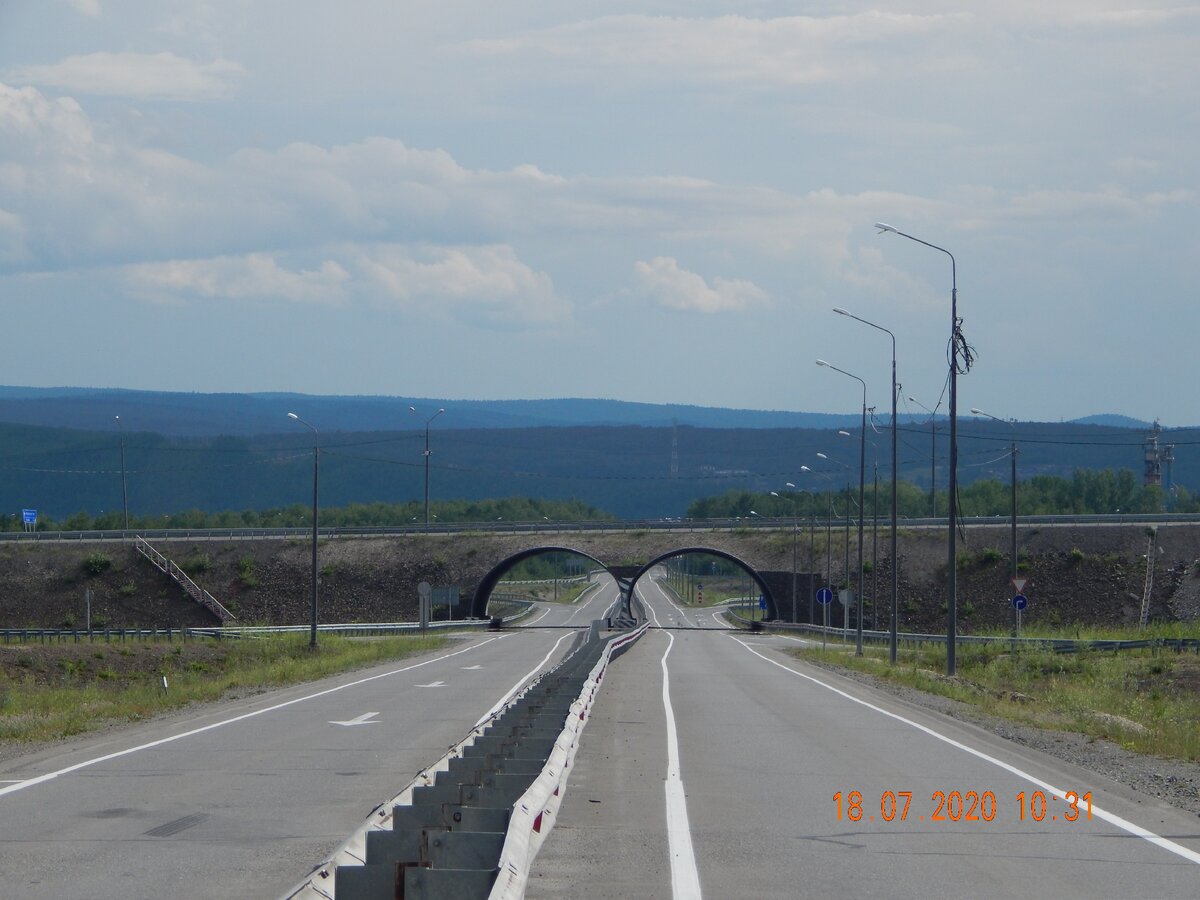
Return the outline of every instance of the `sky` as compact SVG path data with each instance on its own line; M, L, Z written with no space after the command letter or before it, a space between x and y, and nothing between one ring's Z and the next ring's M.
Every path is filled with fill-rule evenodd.
M654 2L294 0L0 0L0 384L214 392L286 391L466 399L577 397L835 413L859 410L863 387L814 361L820 357L866 381L866 403L887 413L892 367L889 335L832 312L837 306L895 333L902 413L945 407L952 285L974 364L958 381L960 414L975 406L1001 418L1054 421L1111 412L1176 426L1200 424L1194 364L1200 330L1196 270L1200 255L1200 4L1099 0L972 2ZM949 252L942 252L872 226L878 220Z

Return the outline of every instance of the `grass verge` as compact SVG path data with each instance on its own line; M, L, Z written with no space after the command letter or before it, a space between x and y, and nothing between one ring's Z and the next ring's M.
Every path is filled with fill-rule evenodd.
M864 672L886 681L967 703L986 713L1041 728L1064 730L1110 740L1133 752L1200 762L1200 655L1158 648L1114 653L1094 649L1066 655L1032 648L1013 651L1009 645L961 646L956 656L956 677L944 675L945 649L901 650L896 666L889 665L886 649L866 647L863 657L855 657L846 645L831 643L826 650L805 648L790 651L799 658ZM1121 635L1111 632L1088 634L1087 639L1133 638L1147 636L1142 632Z
M184 644L139 643L56 647L7 647L0 673L0 744L52 741L93 731L117 723L138 721L192 704L216 701L236 691L266 689L318 679L364 666L403 658L443 646L447 638L439 635L359 639L324 636L316 653L308 647L308 635L298 634L236 641L194 641Z

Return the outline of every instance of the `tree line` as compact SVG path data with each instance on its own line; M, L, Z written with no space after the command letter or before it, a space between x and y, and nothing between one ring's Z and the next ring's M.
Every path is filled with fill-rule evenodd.
M1018 515L1121 514L1150 514L1163 512L1200 513L1200 498L1179 486L1166 497L1160 485L1141 485L1129 469L1079 470L1069 478L1043 474L1018 482ZM687 507L686 517L696 519L814 516L857 514L857 485L826 491L787 490L775 492L736 490L696 499ZM439 501L431 504L430 524L444 523L613 521L616 516L580 500L560 500L529 497L512 497L495 499ZM311 505L293 504L287 506L214 512L195 509L163 515L130 515L129 530L189 529L294 528L311 526ZM319 508L319 523L326 527L414 526L424 524L424 502L414 500L401 503L371 502ZM1005 516L1011 513L1011 484L990 478L959 487L959 511L962 516ZM96 516L82 510L61 519L40 515L35 527L39 531L122 530L125 523L123 510L108 510ZM935 494L903 480L898 485L898 514L910 518L945 516L948 504L944 490ZM866 486L864 507L870 516L877 506L882 517L890 512L890 482L880 480L877 498L873 481ZM0 531L25 530L20 513L0 515Z
M430 505L430 523L539 522L610 521L614 516L578 500L549 500L527 497L511 497L502 499L440 501ZM312 527L312 506L303 504L293 504L288 506L237 511L208 512L196 509L165 515L130 515L128 530L278 528ZM326 527L413 526L424 523L424 503L416 500L403 503L355 503L336 507L318 507L319 525ZM48 516L39 516L36 526L37 531L56 531L123 530L125 522L123 510L113 510L94 516L83 510L59 520ZM25 527L19 514L3 515L2 531L21 531Z
M1017 483L1017 515L1121 514L1151 514L1166 511L1184 513L1200 512L1200 499L1179 486L1167 497L1159 485L1140 485L1131 469L1076 470L1070 478L1042 474ZM832 507L834 516L857 515L858 485L837 490L756 492L736 490L694 501L687 509L688 518L748 518L753 517L826 516ZM959 514L966 517L1008 516L1012 509L1011 483L990 479L959 487ZM946 492L931 493L903 480L897 487L898 515L910 518L946 516L948 506ZM865 486L864 503L867 515L872 515L878 502L881 517L890 514L890 482L879 481L877 499L873 480Z

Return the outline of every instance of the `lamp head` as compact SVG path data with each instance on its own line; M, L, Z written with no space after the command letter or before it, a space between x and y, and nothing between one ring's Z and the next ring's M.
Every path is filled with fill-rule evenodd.
M790 482L786 482L785 485L786 486L790 488L796 488L795 484Z
M288 412L286 417L293 419L293 420L297 420L299 419L298 415L292 412Z
M815 361L817 365L823 367L827 367L830 365L824 360L819 358Z
M801 464L800 470L803 472L808 472L812 470L807 466Z
M851 436L849 431L843 430L838 430L837 434L844 436Z
M983 411L973 406L970 410L971 413L975 415L987 415Z
M850 316L850 313L845 309L836 307L832 310L837 314L845 316Z
M817 452L818 453L816 455L820 458L824 459L828 459L827 455L822 452Z
M885 223L879 222L873 223L878 230L879 228L879 233L890 232L895 233L899 233L898 229Z
M417 411L415 407L410 405L409 408L408 406L409 411L416 413Z

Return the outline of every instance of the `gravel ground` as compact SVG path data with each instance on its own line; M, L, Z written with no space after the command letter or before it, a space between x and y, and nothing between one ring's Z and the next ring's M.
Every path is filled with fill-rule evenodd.
M1200 763L1146 756L1130 752L1112 742L1075 733L1036 728L985 714L965 703L892 683L865 673L806 659L810 664L821 666L853 680L868 684L914 705L933 710L988 730L999 736L1081 767L1089 769L1138 791L1200 816Z

